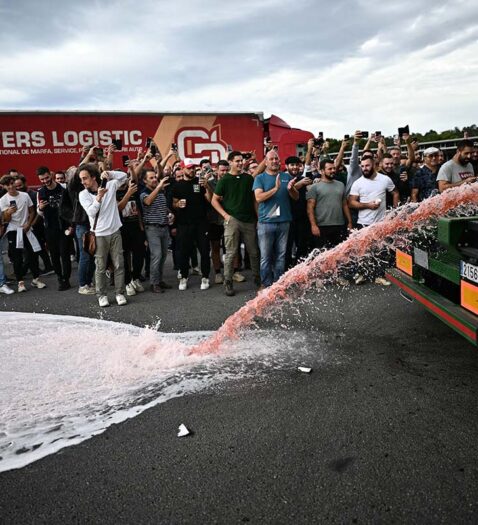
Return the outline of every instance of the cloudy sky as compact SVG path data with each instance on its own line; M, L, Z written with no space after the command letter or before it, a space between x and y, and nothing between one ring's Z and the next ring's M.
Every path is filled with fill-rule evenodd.
M478 2L467 0L383 0L243 0L239 3L216 0L135 0L99 1L93 0L46 2L35 0L0 0L0 109L68 109L182 111L263 111L267 117L274 112L293 126L338 137L355 129L379 130L394 135L397 126L409 123L412 130L424 132L432 128L438 130L478 123L475 94L478 86Z

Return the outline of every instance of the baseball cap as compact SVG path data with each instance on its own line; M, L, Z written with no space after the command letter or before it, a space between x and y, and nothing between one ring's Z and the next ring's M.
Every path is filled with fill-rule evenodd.
M196 164L194 160L189 158L184 158L180 163L180 167L183 168L191 168L195 166Z
M437 154L441 151L438 148L434 147L428 147L423 151L423 155L426 156L435 155L433 154Z

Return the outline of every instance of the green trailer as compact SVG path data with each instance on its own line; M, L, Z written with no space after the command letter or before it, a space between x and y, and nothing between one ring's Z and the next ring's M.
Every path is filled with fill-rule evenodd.
M415 245L410 253L396 250L396 266L387 272L387 278L401 289L402 295L409 301L417 301L433 314L476 346L478 346L478 217L439 218L438 227L438 250L427 250Z

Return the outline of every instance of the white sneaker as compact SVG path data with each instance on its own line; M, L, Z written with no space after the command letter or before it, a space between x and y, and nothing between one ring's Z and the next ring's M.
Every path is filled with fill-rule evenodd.
M46 284L39 280L39 278L36 278L32 280L31 284L34 288L35 287L39 289L42 289L46 287Z
M185 290L187 289L188 279L186 278L181 278L179 284L179 290Z
M75 262L76 260L76 259L75 255L71 254L70 257L70 262Z
M93 295L96 293L94 287L90 287L89 285L83 285L85 286L80 286L78 289L78 293L84 295Z
M177 279L180 280L182 279L182 275L180 270L178 270L177 275Z
M130 283L126 285L126 293L128 296L132 296L136 295L136 290L133 284L133 282L130 282Z
M138 292L144 292L144 288L141 283L139 279L135 279L137 280L133 280L131 283L134 287L137 293Z
M244 282L246 279L242 274L238 272L234 272L233 277L232 276L233 281L238 282Z
M338 277L337 280L337 284L340 286L349 286L349 281L342 277Z
M18 293L24 292L28 291L27 290L25 286L24 281L19 281L18 284Z
M366 280L364 276L360 274L356 274L354 278L354 280L356 285L360 285L366 282Z
M386 286L390 286L391 284L392 283L383 277L377 277L374 282L379 285Z
M200 275L201 273L199 267L198 268L197 266L192 268L192 272L190 272L194 275Z
M200 288L201 290L205 290L209 289L210 283L208 278L202 278Z
M107 296L105 295L101 296L100 296L98 300L100 308L101 307L108 307L110 304Z
M217 273L215 276L215 284L222 284L224 281L222 273Z
M14 290L10 288L7 284L2 284L4 285L0 286L0 293L3 294L9 295L14 293Z
M127 303L127 301L124 295L122 294L117 294L116 297L117 304L120 306L126 305Z

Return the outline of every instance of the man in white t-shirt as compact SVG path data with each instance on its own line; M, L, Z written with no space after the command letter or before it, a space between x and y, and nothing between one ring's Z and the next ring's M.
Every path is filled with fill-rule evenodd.
M127 304L124 294L124 264L122 240L120 229L122 225L116 199L116 193L118 189L127 179L126 173L119 171L105 171L100 174L96 166L92 164L84 164L79 169L79 177L85 189L79 193L79 202L86 212L89 218L91 229L96 234L96 248L95 257L96 269L95 273L96 291L98 297L99 305L103 307L109 306L106 275L108 255L110 256L113 263L116 299L119 306ZM94 222L97 217L96 228Z
M375 165L372 157L367 156L362 159L361 164L362 176L353 183L350 191L349 200L349 206L354 209L358 209L358 228L362 228L383 220L386 210L386 196L387 192L392 193L393 201L393 207L397 207L399 203L399 193L390 177L375 171ZM380 269L375 279L375 283L387 286L391 284L383 276L385 272ZM355 277L356 284L360 284L366 281L363 275L357 274Z
M9 253L13 260L14 271L18 284L18 292L26 292L24 280L24 252L26 253L27 265L31 270L33 277L31 284L32 286L40 289L46 286L39 278L38 258L35 256L35 252L41 251L41 247L37 239L31 229L35 216L35 212L33 203L30 197L27 193L17 191L15 184L15 177L9 175L5 175L0 179L0 183L7 192L0 200L0 210L3 220L7 223L6 234L8 239L9 249Z

